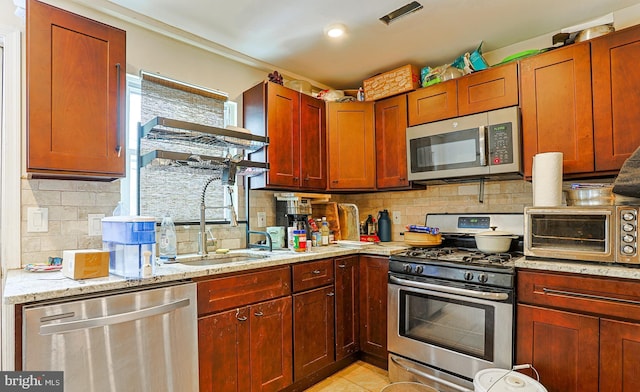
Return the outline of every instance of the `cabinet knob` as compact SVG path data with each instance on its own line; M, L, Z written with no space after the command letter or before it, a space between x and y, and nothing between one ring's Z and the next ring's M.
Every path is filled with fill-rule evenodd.
M311 272L316 275L317 275L321 273L321 271L319 270L315 270Z
M346 268L346 265L344 264L339 264L338 267L341 268Z
M297 181L295 182L299 181L299 177L294 177L293 179L295 180L293 181Z
M326 295L330 297L335 296L335 293L334 292L331 292Z

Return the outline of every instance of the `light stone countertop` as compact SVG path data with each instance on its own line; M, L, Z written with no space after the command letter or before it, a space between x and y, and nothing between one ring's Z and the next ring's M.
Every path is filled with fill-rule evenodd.
M562 272L589 275L607 277L634 279L640 280L640 268L633 266L617 265L609 263L586 262L566 260L538 259L527 259L525 256L515 261L516 268L523 268L541 270L552 272Z
M157 283L177 281L199 277L245 271L267 267L292 264L300 262L353 254L364 254L386 256L400 252L408 247L401 242L390 242L379 245L375 244L353 248L334 245L326 247L315 247L309 252L296 253L286 250L276 250L270 254L266 251L255 249L240 249L232 251L228 254L244 254L270 255L267 257L244 261L202 266L187 265L179 263L157 265L153 277L140 279L126 279L113 275L107 277L82 280L74 280L63 276L61 272L28 272L22 269L8 270L4 290L4 304L16 304L70 297L78 295L104 292L126 288L147 286Z

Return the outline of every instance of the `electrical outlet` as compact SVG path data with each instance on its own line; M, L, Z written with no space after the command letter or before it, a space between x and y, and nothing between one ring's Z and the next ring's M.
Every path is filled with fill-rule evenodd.
M393 218L393 224L401 224L401 215L400 211L394 211L392 212Z
M258 212L257 215L257 227L266 227L266 213L264 212Z
M102 235L102 226L101 221L103 220L101 219L105 217L105 214L88 214L88 235L91 236L97 236Z

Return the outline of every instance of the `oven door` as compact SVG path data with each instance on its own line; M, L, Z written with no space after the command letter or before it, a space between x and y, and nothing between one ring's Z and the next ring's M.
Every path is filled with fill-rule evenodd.
M390 352L458 375L471 380L478 371L487 368L511 368L513 360L513 291L509 290L481 288L460 283L439 281L434 279L411 277L390 274L388 290L388 348Z

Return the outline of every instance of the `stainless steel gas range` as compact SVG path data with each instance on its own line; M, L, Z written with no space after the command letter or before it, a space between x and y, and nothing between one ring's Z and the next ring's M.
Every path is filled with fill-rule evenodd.
M478 371L488 368L512 368L514 356L514 286L515 276L514 259L522 255L523 214L428 214L425 225L440 228L444 240L441 246L434 248L414 248L390 257L388 295L388 330L389 374L391 381L419 381L444 392L469 392L473 390L473 377ZM493 225L518 236L512 242L509 252L497 254L485 254L475 249L474 233L490 230Z

